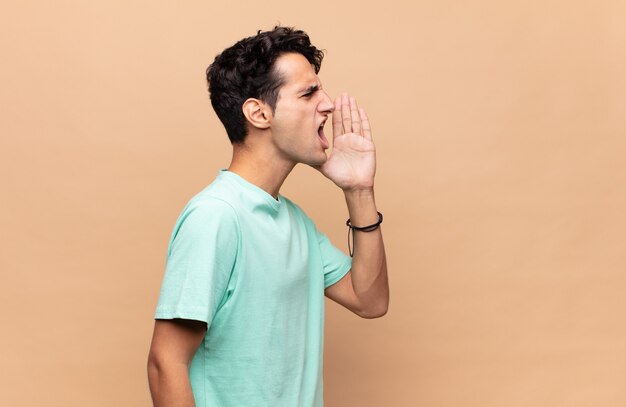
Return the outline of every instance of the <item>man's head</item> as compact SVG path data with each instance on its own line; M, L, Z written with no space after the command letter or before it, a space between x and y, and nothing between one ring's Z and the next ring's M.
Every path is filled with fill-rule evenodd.
M263 102L274 112L279 96L280 89L285 83L285 75L276 68L277 59L286 54L301 54L314 69L315 75L319 72L324 53L311 44L308 36L305 32L291 28L277 26L273 30L264 32L259 31L257 35L243 39L217 56L206 72L212 106L225 127L231 143L242 143L248 133L248 124L242 108L247 99L253 98Z

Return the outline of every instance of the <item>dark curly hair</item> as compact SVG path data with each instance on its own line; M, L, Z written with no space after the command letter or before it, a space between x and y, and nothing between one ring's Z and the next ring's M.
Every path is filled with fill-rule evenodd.
M317 74L320 70L324 52L312 45L306 32L290 27L275 26L273 30L263 32L259 30L256 35L241 40L218 55L212 64L207 68L206 73L211 102L213 107L226 130L231 143L242 143L247 135L246 119L242 111L242 104L249 98L256 98L265 102L274 110L278 99L279 90L285 81L274 69L275 60L284 53L298 53L303 55L312 65Z

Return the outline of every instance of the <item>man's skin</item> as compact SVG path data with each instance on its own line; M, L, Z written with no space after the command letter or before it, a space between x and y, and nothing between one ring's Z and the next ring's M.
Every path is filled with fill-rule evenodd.
M245 101L242 108L248 123L248 134L243 145L234 144L232 161L228 169L261 188L276 198L284 181L298 162L314 167L343 190L352 226L365 226L377 223L378 216L374 198L375 152L370 126L364 110L358 108L355 99L344 94L332 101L323 89L313 68L303 55L292 53L281 55L276 61L276 68L285 78L274 113L269 105L260 100L251 98ZM148 373L150 389L155 406L195 406L189 378L189 365L206 332L207 326L203 321L176 320L156 320L148 362ZM389 291L386 261L381 229L370 232L355 231L352 268L340 281L325 289L325 296L340 304L363 318L377 318L386 314L389 301ZM332 113L333 149L329 157L325 152L329 142L318 134L319 127Z

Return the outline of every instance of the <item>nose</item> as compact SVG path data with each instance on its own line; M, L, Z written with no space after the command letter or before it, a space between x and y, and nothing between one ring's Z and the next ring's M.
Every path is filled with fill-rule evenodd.
M334 103L327 93L324 91L322 91L323 97L323 99L318 106L318 108L320 112L329 114L333 112L335 108Z

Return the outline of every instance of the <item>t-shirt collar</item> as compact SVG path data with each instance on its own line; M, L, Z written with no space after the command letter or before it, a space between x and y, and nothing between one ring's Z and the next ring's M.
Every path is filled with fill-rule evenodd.
M269 205L273 210L278 211L280 207L284 201L282 195L278 194L276 199L270 194L266 191L254 184L246 180L239 175L226 169L220 169L218 172L218 177L226 177L236 182L241 186L245 188L253 193Z

